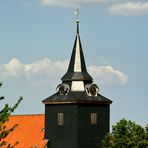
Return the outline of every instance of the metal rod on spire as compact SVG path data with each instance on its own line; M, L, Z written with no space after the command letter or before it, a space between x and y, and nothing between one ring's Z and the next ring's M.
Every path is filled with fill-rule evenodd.
M77 17L76 21L77 25L77 34L79 34L79 9L77 9L74 13Z
M77 14L76 12L77 18L78 21L79 19L79 9L76 10Z

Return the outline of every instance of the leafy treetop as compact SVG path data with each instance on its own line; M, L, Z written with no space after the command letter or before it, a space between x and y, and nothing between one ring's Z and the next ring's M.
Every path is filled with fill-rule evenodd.
M103 141L103 148L148 148L148 125L144 128L136 123L129 120L127 120L123 118L112 127L112 133L107 134Z
M13 145L6 143L7 142L3 139L6 138L17 126L17 124L13 125L12 126L12 127L8 129L5 125L5 123L9 121L9 117L14 111L18 106L22 100L23 98L24 97L20 97L14 106L12 107L7 104L6 103L2 110L0 110L0 147L3 147L4 146L8 148L14 148L18 143L19 142L15 142ZM4 96L2 96L1 98L0 96L0 101L4 99ZM2 83L0 83L0 88L2 85Z

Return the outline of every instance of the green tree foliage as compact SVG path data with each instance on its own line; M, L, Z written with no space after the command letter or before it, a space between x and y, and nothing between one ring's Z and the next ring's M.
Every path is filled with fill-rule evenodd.
M107 134L103 141L103 148L148 148L148 125L144 128L134 122L125 119L121 119L117 124L112 127L112 133Z
M17 124L13 125L12 126L12 127L8 129L5 125L6 122L9 121L9 117L14 111L22 100L24 98L20 97L16 104L12 107L7 104L5 104L5 105L0 111L0 147L3 147L4 146L8 148L11 148L16 147L14 146L18 144L18 142L15 142L13 145L6 143L7 142L3 139L6 138L9 134L10 133L16 128ZM4 99L3 95L1 98L0 96L0 101ZM0 83L0 88L2 85L2 83Z

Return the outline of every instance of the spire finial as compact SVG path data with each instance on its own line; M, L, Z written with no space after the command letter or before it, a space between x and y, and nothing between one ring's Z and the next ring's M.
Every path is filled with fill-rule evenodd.
M79 22L79 9L77 9L74 13L77 17L76 23L77 22Z
M79 10L78 8L75 12L75 14L77 17L76 21L77 25L77 34L79 34Z

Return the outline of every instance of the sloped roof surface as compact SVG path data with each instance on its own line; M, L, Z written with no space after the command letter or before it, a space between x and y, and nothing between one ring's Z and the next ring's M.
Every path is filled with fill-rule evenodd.
M14 131L9 134L4 140L8 143L13 144L17 141L20 143L15 147L18 148L35 148L33 147L40 148L44 148L46 145L48 141L49 140L44 140L44 120L45 116L42 114L37 114L35 115L16 115L10 116L9 120L6 124L6 125L8 128L14 126L12 125L18 124L18 125L14 130Z
M85 59L83 53L83 51L80 38L79 31L79 20L76 21L77 25L77 32L74 44L73 49L70 60L68 70L65 75L60 79L64 82L70 81L70 82L74 80L77 81L85 81L92 82L92 78L87 71L86 65L85 63Z
M81 43L80 36L78 35L76 35L75 41L72 53L70 60L69 67L68 66L68 71L66 73L61 79L63 82L66 81L68 81L79 80L92 82L92 78L87 71L86 65L85 63L85 59L83 53L83 51ZM79 39L80 55L80 59L81 71L79 72L75 72L74 67L75 67L76 53L77 43Z
M67 95L59 95L59 93L55 93L55 94L49 97L44 100L43 99L43 103L48 104L70 104L74 103L79 104L111 104L112 102L112 101L105 97L99 94L96 97L88 96L86 92L85 91L83 92L74 92L70 91Z

